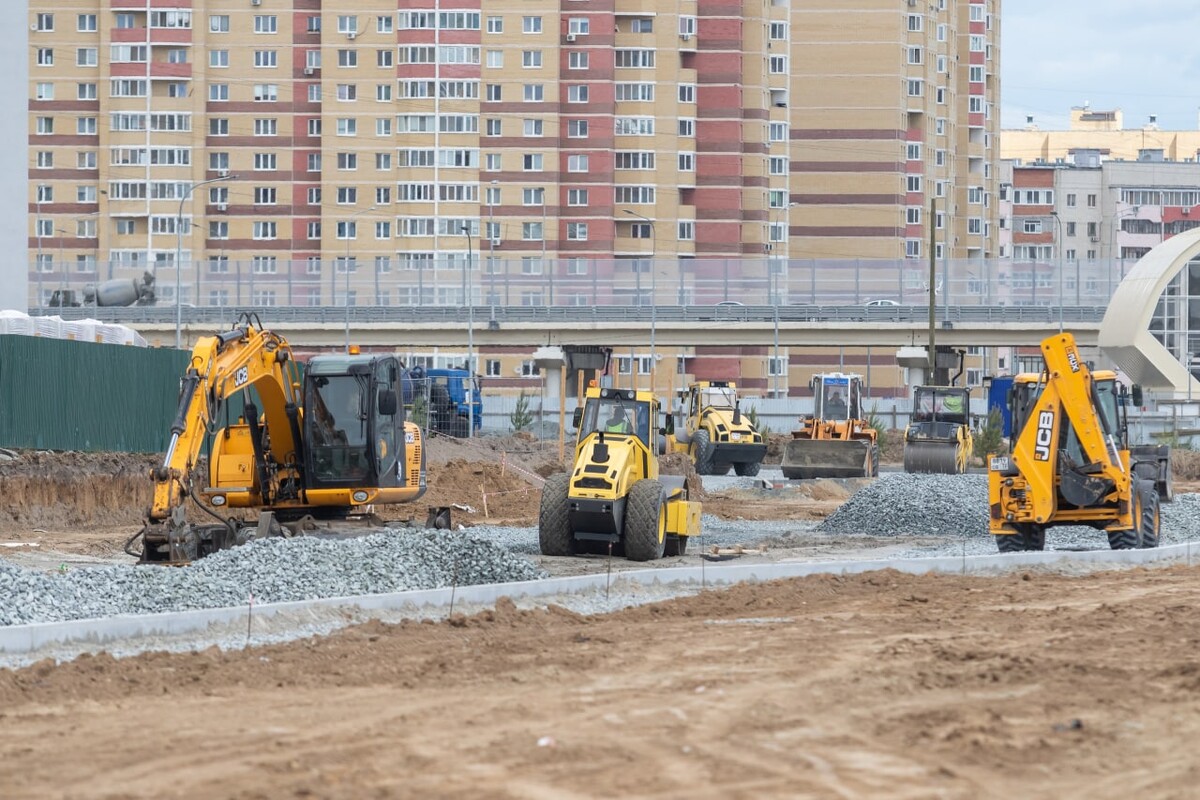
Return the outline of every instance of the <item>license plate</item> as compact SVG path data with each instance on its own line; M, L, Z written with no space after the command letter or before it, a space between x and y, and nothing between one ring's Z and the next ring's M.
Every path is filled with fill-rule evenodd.
M733 432L730 437L732 441L741 441L741 434L737 432Z
M1002 472L1009 470L1009 458L1006 456L993 456L989 462L989 471Z

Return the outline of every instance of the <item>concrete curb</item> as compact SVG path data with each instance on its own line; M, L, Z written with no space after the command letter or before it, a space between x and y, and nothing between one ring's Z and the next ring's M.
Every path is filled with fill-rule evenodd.
M611 577L612 584L659 585L675 584L683 586L721 585L823 574L851 574L890 569L912 574L939 573L955 574L998 573L1020 568L1071 564L1128 566L1176 562L1192 564L1192 543L1141 550L1050 551L1007 554L843 561L787 561L753 564L735 564L621 571ZM27 654L52 645L100 645L118 640L188 634L216 625L231 625L246 619L248 608L237 607L0 627L0 655ZM277 615L299 615L316 610L357 609L366 612L381 610L449 608L452 595L455 603L492 605L500 598L541 597L603 590L610 576L599 574L514 583L492 584L258 605L253 607L254 619L268 619Z

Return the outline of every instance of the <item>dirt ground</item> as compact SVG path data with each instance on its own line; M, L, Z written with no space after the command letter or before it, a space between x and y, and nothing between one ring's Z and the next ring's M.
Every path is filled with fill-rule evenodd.
M447 622L360 626L327 638L242 652L142 656L117 662L105 655L0 674L0 785L6 798L318 797L325 798L1050 798L1195 798L1200 769L1190 744L1200 731L1199 572L1181 567L1075 577L1024 574L1001 578L915 577L887 572L844 578L825 576L738 587L594 618L559 610L519 611L503 600L493 613Z

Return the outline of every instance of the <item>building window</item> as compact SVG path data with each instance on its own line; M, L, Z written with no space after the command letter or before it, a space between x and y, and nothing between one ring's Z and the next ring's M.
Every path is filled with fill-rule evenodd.
M542 32L542 18L539 16L524 16L522 24L522 29L524 34L534 34Z
M277 16L273 15L255 15L254 20L253 29L256 34L273 34L278 32Z
M588 238L588 227L587 223L568 223L567 228L567 239L573 241L586 241Z

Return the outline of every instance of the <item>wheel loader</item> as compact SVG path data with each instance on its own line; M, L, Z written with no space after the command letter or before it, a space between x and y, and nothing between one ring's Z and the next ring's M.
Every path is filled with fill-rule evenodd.
M801 419L801 428L792 431L792 438L785 446L781 466L786 479L800 479L826 477L873 477L878 474L879 454L877 440L879 433L866 421L862 406L862 380L858 374L827 373L814 375L809 386L814 392L814 415Z
M427 486L421 429L405 419L400 399L402 370L395 355L329 355L312 357L301 377L286 339L264 328L255 315L242 315L232 329L199 338L181 383L179 403L163 463L152 471L154 495L145 526L126 543L125 551L142 561L177 566L256 538L299 534L346 535L373 521L373 505L411 502L422 496ZM448 509L435 509L426 525L449 527ZM242 400L239 414L230 413L233 398ZM140 552L131 548L140 539ZM207 449L207 470L202 457Z
M588 387L584 406L575 412L574 425L578 432L571 472L550 475L542 490L539 513L539 543L541 554L557 556L611 552L636 562L684 554L690 538L700 534L701 503L689 499L684 476L659 475L658 455L665 452L666 429L655 429L659 416L659 403L652 393L625 389Z
M962 474L966 472L975 445L969 422L970 404L970 389L963 387L919 386L914 389L912 414L905 432L904 447L904 470L909 473Z
M1129 401L1141 405L1141 387L1128 391L1112 371L1093 370L1083 361L1071 333L1060 333L1042 340L1043 372L1016 375L1009 398L1013 433L1008 453L988 455L989 531L994 535L1000 552L1044 549L1046 530L1059 525L1085 525L1105 532L1111 549L1147 548L1159 545L1160 528L1158 475L1170 475L1170 450L1162 447L1138 448L1141 455L1131 456L1126 410Z
M767 449L763 436L741 412L735 383L722 381L702 381L691 384L686 392L681 393L683 417L682 427L677 424L669 446L672 451L688 453L700 475L726 475L731 466L738 476L753 476L758 474Z

